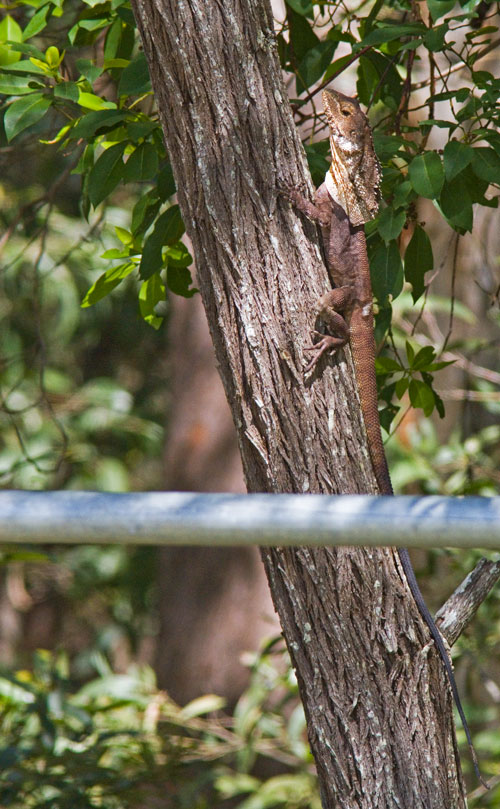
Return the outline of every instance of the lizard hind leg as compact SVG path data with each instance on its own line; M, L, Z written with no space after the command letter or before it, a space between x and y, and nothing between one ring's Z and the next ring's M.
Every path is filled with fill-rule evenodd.
M331 290L321 297L318 302L318 319L322 320L331 334L324 334L316 330L313 335L320 337L319 341L310 346L306 346L304 350L315 352L305 369L306 374L312 370L325 352L335 351L348 343L349 339L349 327L341 312L347 305L350 299L350 290L346 287L342 287Z

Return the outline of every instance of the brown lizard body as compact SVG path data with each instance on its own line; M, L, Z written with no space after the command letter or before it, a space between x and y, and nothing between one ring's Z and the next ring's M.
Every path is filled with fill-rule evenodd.
M320 226L330 277L335 288L323 295L318 304L318 313L332 334L320 335L320 341L308 349L314 352L305 372L312 370L325 352L350 344L360 402L370 455L380 494L392 495L393 491L381 436L375 370L376 347L374 338L372 290L363 223L378 215L380 168L374 150L370 126L357 101L334 91L324 91L323 96L325 111L330 127L332 162L324 182L315 193L314 202L310 202L294 189L288 190L287 194L296 207ZM450 660L441 635L426 605L418 585L407 549L398 547L398 555L414 600L429 629L444 664L453 695L467 738L476 775L484 786L488 786L481 777L469 729L461 703Z

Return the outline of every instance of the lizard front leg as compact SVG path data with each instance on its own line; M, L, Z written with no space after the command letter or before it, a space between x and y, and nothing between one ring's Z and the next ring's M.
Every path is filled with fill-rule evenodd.
M304 214L308 219L318 225L323 229L329 229L331 221L331 217L330 204L324 204L327 198L321 191L321 187L315 192L314 201L309 200L299 189L293 186L281 186L280 192L292 205L297 210Z

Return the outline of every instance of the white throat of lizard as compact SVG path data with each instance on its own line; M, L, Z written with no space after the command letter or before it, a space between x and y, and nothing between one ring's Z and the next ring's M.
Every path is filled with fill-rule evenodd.
M341 191L338 185L335 183L332 171L330 166L325 175L325 184L328 192L330 196L336 203L342 207L344 211L348 214L348 206L347 201Z

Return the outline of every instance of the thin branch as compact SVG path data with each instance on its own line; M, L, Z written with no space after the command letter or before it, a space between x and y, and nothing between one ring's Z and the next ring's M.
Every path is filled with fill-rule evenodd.
M479 607L500 578L500 561L495 562L482 558L476 566L467 576L436 614L436 622L450 645L454 644L465 628L472 620Z

